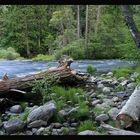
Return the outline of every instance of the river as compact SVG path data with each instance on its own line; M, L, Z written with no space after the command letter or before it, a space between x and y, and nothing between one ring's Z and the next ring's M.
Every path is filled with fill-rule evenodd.
M6 61L4 60L0 61L0 80L4 74L7 73L9 77L13 78L14 77L19 77L27 75L34 74L42 70L46 70L50 67L53 66L57 66L58 64L58 62L56 61L40 61L22 60L8 60ZM97 71L109 71L113 68L115 68L121 66L134 66L135 64L129 61L115 60L76 60L71 64L71 68L74 69L78 70L76 71L86 72L86 68L88 65L92 65L97 68Z

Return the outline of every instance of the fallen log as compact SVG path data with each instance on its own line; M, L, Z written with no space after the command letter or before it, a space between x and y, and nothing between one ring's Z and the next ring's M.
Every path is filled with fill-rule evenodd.
M107 130L110 135L140 135L140 133L136 133L131 131L128 131L121 129L113 127L110 125L103 123L102 122L101 127Z
M8 93L15 92L19 94L26 94L26 91L30 91L32 89L34 81L36 80L40 80L44 78L45 77L53 75L53 76L55 75L59 77L60 78L60 82L62 83L75 84L82 83L87 80L87 76L82 76L78 74L75 70L70 69L70 64L74 61L71 59L64 59L63 61L59 61L59 65L58 67L54 67L50 68L47 70L33 75L22 77L15 78L9 79L6 74L2 80L1 78L0 85L0 97L2 97Z
M122 128L126 128L131 127L134 122L138 122L139 121L140 113L140 86L136 86L135 90L134 91L131 96L130 96L128 100L121 110L116 118L118 125L118 127Z

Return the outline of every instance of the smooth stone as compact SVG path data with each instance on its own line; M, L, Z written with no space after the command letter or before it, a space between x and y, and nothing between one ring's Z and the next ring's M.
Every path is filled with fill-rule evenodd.
M113 75L113 73L111 72L109 72L105 75L110 76L112 77Z
M102 102L100 100L96 100L91 103L93 107L94 106L98 104Z
M21 113L22 112L22 108L21 105L15 105L13 106L9 109L11 113Z
M4 123L4 128L7 132L11 134L12 133L18 132L22 130L23 130L23 129L25 125L23 121L19 119L14 119L16 120L10 120Z
M80 135L99 135L99 133L95 131L88 130L84 130L86 131L83 131L77 134Z
M97 121L108 121L109 120L109 116L106 114L102 114L98 116L94 119Z
M102 91L104 92L102 93L106 93L104 94L109 93L111 92L111 91L109 87L104 87Z
M42 120L38 120L34 121L30 123L29 123L27 127L30 128L34 128L44 126L48 125L47 124L47 122Z
M117 108L115 107L111 109L108 111L109 116L114 120L115 120L120 110Z

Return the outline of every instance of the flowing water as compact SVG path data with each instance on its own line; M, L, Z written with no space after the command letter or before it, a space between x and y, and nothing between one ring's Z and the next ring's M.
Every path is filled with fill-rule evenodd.
M56 61L40 61L22 60L11 60L7 61L0 61L0 80L4 74L7 73L9 77L20 77L22 76L34 74L38 72L43 70L47 70L50 67L54 66L58 66L58 62ZM121 66L132 66L136 65L134 63L129 61L115 60L77 60L72 63L71 66L72 69L76 69L77 71L86 72L86 68L88 65L92 65L97 68L97 71L109 71L113 68L115 68Z

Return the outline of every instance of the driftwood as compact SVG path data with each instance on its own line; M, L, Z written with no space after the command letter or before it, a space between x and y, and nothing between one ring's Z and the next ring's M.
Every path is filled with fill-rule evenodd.
M28 76L15 78L9 79L6 74L2 80L1 78L0 85L0 97L2 97L8 93L17 93L22 94L20 93L26 94L26 91L30 91L32 87L35 80L40 80L44 78L45 77L52 75L56 75L60 77L60 82L62 83L75 84L75 85L79 83L83 83L87 78L87 76L82 76L78 74L75 70L70 69L70 64L74 61L71 59L64 59L60 61L59 62L59 66L57 67L52 67L45 71L41 72L40 73Z
M103 123L102 122L101 127L107 130L110 135L140 135L140 133L136 133L131 131L128 131L121 129L113 127L110 125Z
M117 119L119 127L122 128L127 128L132 126L133 122L137 122L139 121L140 113L140 87L138 86L137 86L132 94L129 98L128 100L119 113L116 119Z

